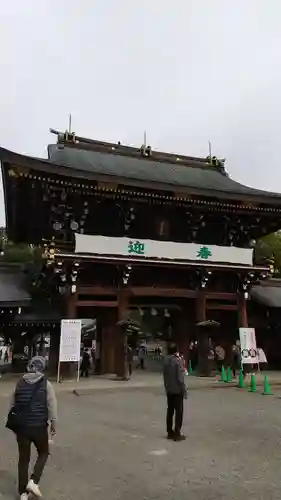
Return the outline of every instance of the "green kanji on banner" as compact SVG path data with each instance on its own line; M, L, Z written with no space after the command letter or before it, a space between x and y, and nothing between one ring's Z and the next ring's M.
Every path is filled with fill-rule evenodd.
M208 258L212 256L212 254L211 250L207 247L206 246L202 246L197 252L197 258L203 259L205 260L210 259Z
M145 244L138 241L132 242L134 241L129 241L128 248L128 253L131 254L144 255L145 251Z

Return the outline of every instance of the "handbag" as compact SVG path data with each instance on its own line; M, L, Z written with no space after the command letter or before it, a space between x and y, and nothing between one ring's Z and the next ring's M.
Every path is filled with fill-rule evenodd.
M27 414L30 408L36 394L38 390L42 384L42 380L44 381L44 377L38 381L34 386L31 397L26 405L20 406L15 403L9 411L5 427L10 430L16 434L23 433L26 425L25 423Z

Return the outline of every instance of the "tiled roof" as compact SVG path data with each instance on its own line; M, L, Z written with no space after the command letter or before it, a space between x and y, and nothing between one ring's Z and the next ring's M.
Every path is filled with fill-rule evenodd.
M174 162L154 161L153 157L147 158L127 156L68 147L55 144L48 147L49 159L52 162L59 165L71 167L84 172L86 177L87 173L95 173L111 176L114 182L114 177L121 177L138 180L151 182L152 185L157 183L166 184L172 190L173 186L193 188L210 192L213 191L219 191L223 193L231 193L239 195L247 195L280 198L281 204L281 194L277 193L273 193L248 187L234 181L219 168L202 162L201 167L199 161L197 166L182 165Z
M7 307L20 307L29 305L31 300L31 296L25 288L24 281L24 277L23 273L19 270L13 269L0 269L0 306Z
M212 166L202 159L184 157L176 162L176 156L172 155L159 159L157 155L149 157L136 156L136 152L132 155L116 151L108 152L108 150L98 151L77 146L72 147L62 144L48 145L48 159L30 157L0 148L0 161L2 161L3 181L5 186L7 173L3 165L8 164L23 166L39 171L82 179L116 183L134 187L185 194L209 196L217 198L227 198L249 202L261 202L281 205L281 194L255 189L241 184L231 179L227 174L224 168Z
M281 308L281 280L277 279L273 279L266 281L262 284L258 285L252 287L251 292L251 298L255 301L268 307L277 308Z

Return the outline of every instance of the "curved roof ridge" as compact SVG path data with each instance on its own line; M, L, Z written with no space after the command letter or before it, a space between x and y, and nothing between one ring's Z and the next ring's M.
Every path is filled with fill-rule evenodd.
M281 194L248 187L231 179L224 168L223 172L217 167L203 167L193 164L188 168L180 162L154 161L153 157L131 156L118 155L104 152L66 147L56 144L48 147L49 158L38 158L19 154L0 147L0 161L21 166L27 166L33 169L44 170L67 176L89 179L99 179L105 182L116 182L124 185L181 193L219 198L230 198L251 203L272 203L281 205Z
M55 163L84 170L108 175L141 180L148 180L152 182L163 182L170 185L179 185L183 187L198 188L208 191L212 190L233 193L279 198L281 204L281 194L261 190L246 186L230 178L225 169L222 173L219 168L214 167L206 168L192 165L188 168L179 162L174 163L154 161L153 156L148 158L138 157L114 155L104 152L91 151L69 147L60 148L58 144L53 145L49 145L49 160Z
M52 156L54 151L61 150L78 151L88 153L95 153L103 155L110 155L118 157L124 157L124 159L135 159L143 162L158 163L163 163L172 167L176 165L183 168L197 168L206 170L217 171L223 175L227 175L225 168L222 166L216 166L212 165L206 160L192 158L188 160L189 157L183 157L183 160L176 155L172 155L169 157L160 157L153 154L150 156L142 156L138 150L136 150L136 154L124 154L124 151L116 149L114 150L103 150L81 147L80 144L74 145L58 143L54 143L52 144L48 144L47 149L48 155L48 159L52 161Z
M131 154L132 156L139 155L144 144L139 147L122 144L119 140L117 143L98 140L77 136L75 132L67 132L69 131L61 132L50 128L50 132L57 135L57 144L67 147L73 147L79 149L92 150L97 151L101 149L104 152L119 154L123 154L126 156ZM177 161L202 163L206 166L211 166L206 158L202 157L189 156L178 153L174 153L166 152L151 148L151 145L146 147L150 147L152 152L152 156L157 160L170 161L170 160Z

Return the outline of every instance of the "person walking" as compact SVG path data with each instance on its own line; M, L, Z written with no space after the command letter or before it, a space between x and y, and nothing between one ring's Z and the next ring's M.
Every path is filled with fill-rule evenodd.
M27 500L29 492L36 497L42 497L39 486L39 482L49 455L49 438L48 425L50 425L50 433L52 436L56 434L57 411L57 403L55 393L51 384L44 375L45 365L45 358L38 356L34 356L29 362L27 366L27 372L18 382L13 395L11 407L8 416L6 427L11 430L16 434L19 454L18 469L18 490L21 500ZM38 455L32 474L29 479L29 467L31 451L31 444L35 445Z
M167 397L167 412L166 416L167 438L176 441L181 441L185 440L185 436L181 434L181 430L183 421L183 402L184 398L187 398L187 389L185 385L184 368L182 364L182 361L177 351L177 347L171 344L168 348L168 354L164 360L163 371L164 384ZM174 415L175 417L175 424L173 428Z
M136 368L140 368L139 367L143 370L145 369L145 364L146 350L146 346L142 344L139 348L138 353L138 363L136 367Z
M220 373L224 365L225 357L225 351L223 347L219 344L215 347L215 356L217 367L218 372Z
M4 363L8 363L9 361L9 352L7 347L4 355Z
M133 360L133 350L131 346L129 344L127 347L127 358L128 376L130 377L132 376Z
M89 377L90 361L90 355L88 351L88 349L84 349L80 370L80 374L82 378L83 377L85 376L87 378Z
M236 376L237 370L238 372L241 366L240 352L239 347L235 344L233 344L231 350L231 364L233 377L235 378Z
M91 350L91 355L90 355L93 369L93 373L95 371L96 361L96 350L93 346Z

